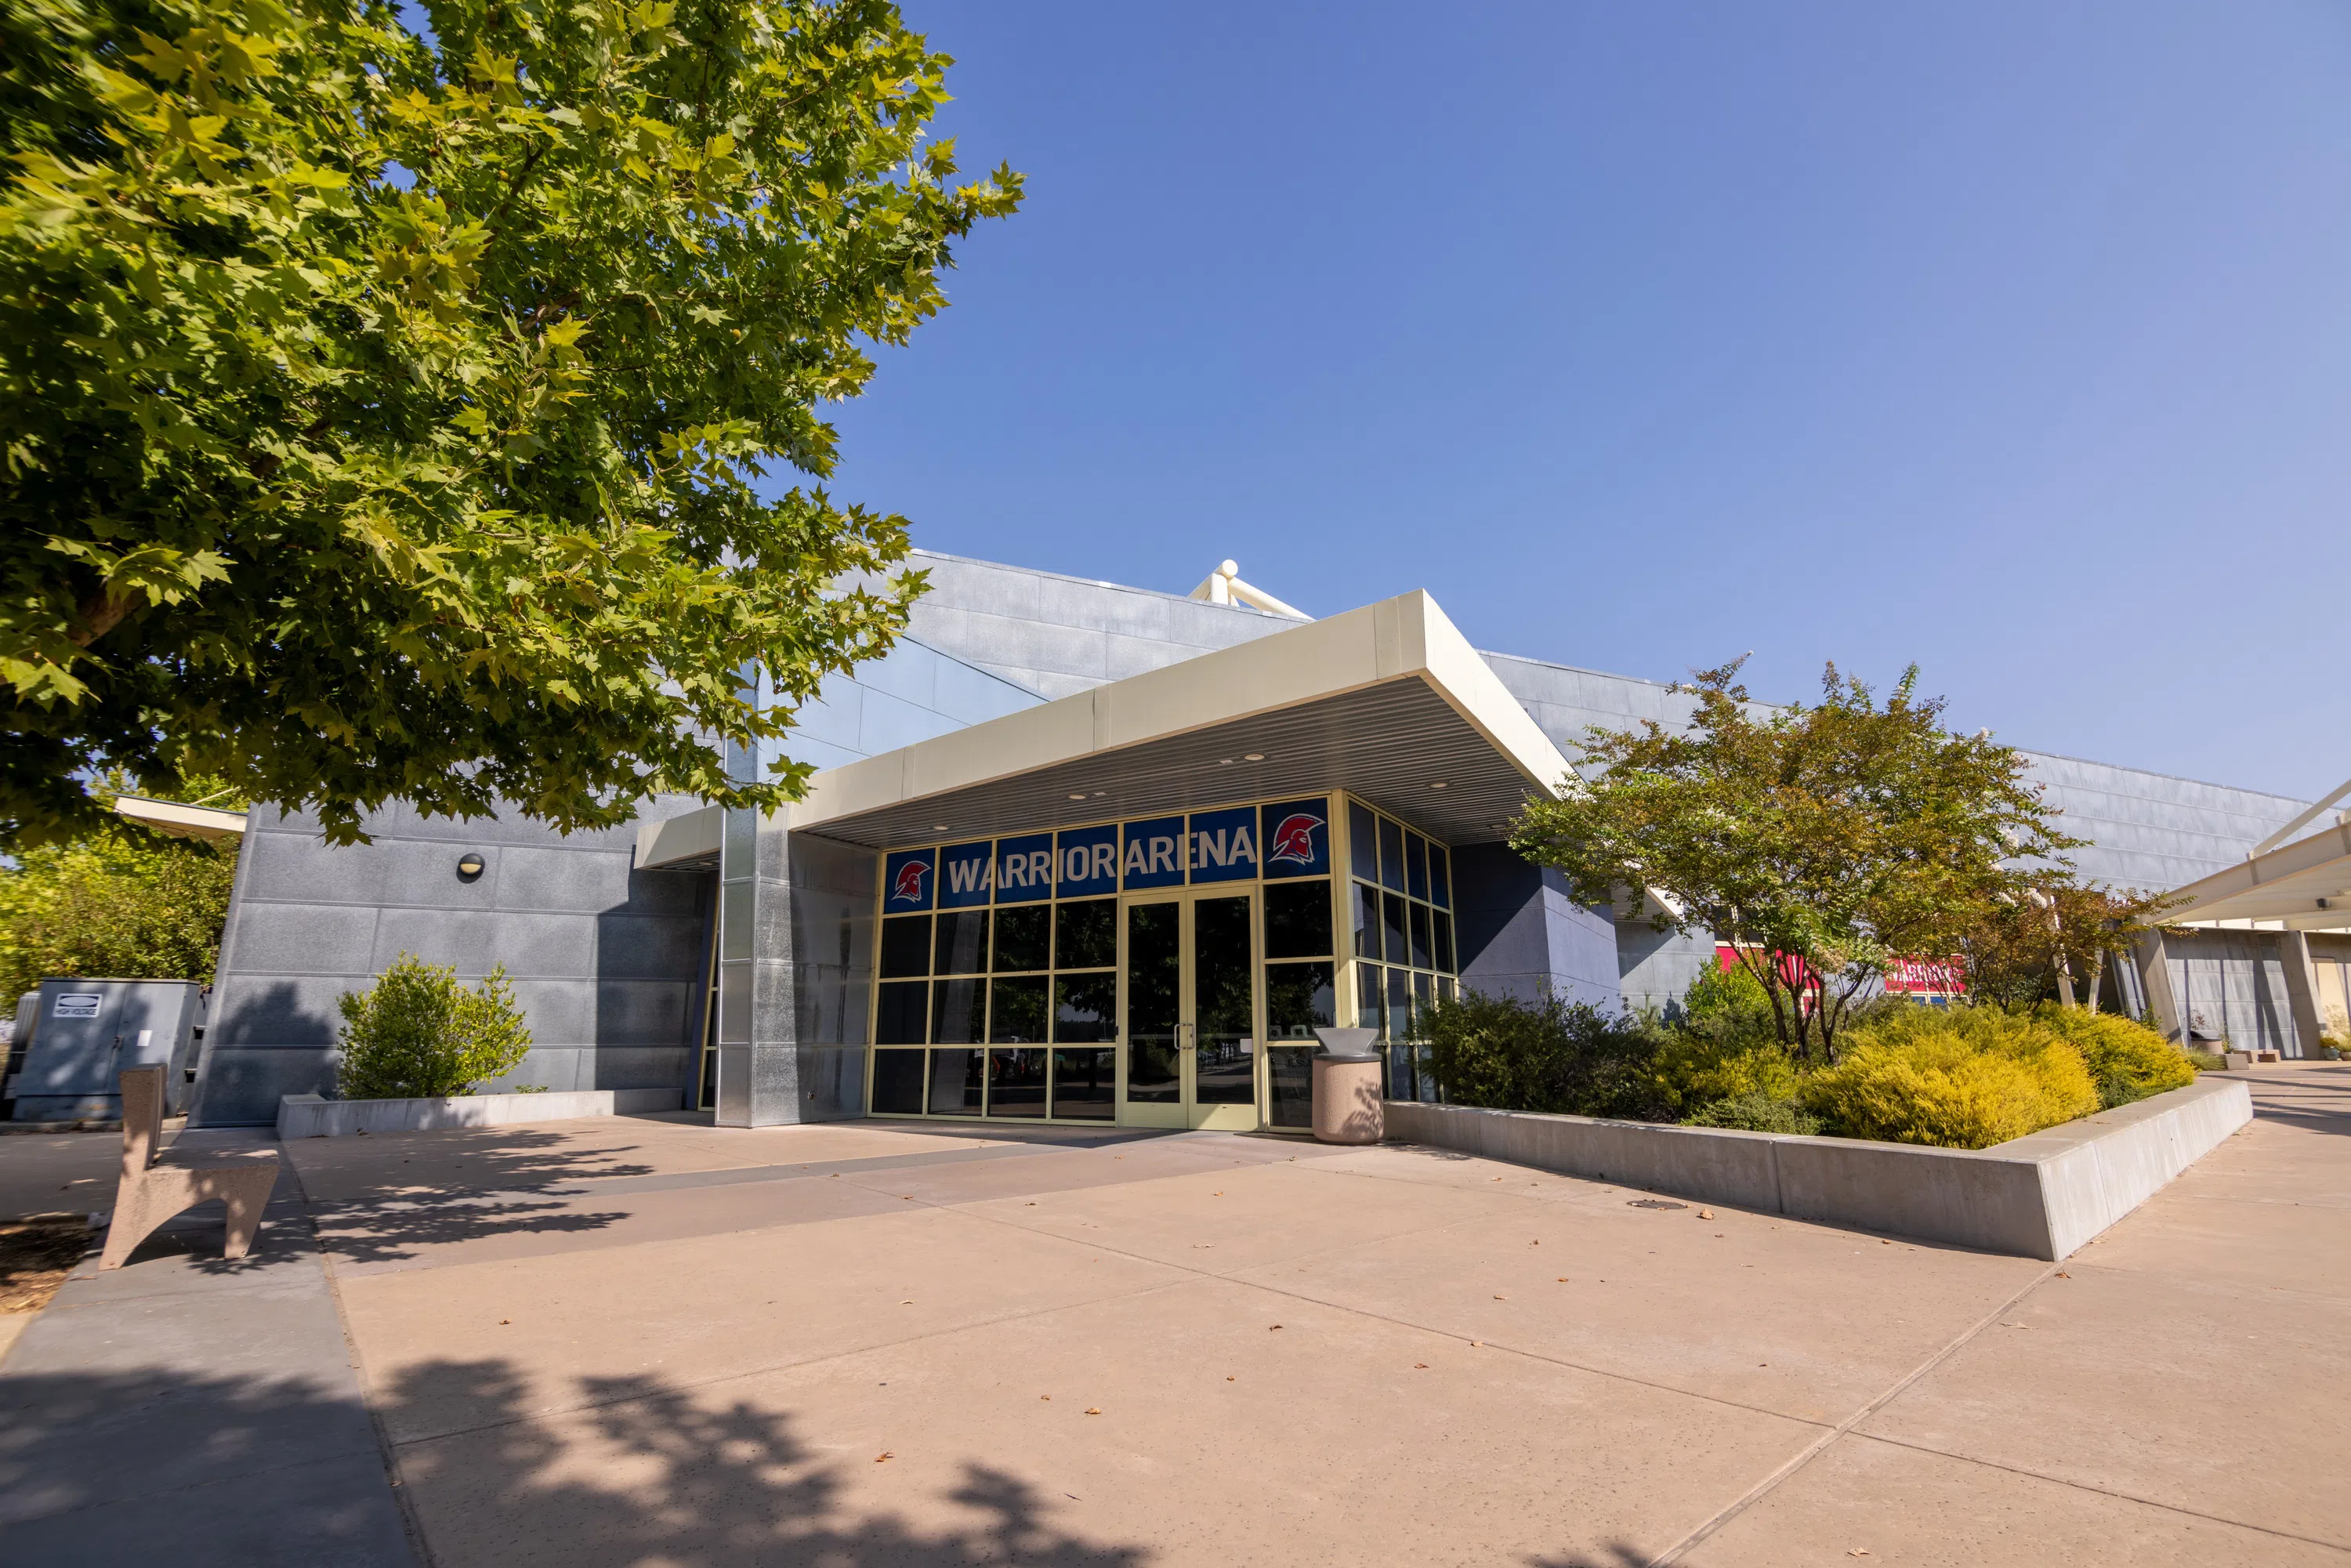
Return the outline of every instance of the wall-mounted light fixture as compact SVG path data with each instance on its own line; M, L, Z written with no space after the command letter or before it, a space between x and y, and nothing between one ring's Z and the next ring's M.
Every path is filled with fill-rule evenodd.
M461 881L470 883L479 879L486 868L486 862L482 855L475 852L467 852L457 861L457 873Z

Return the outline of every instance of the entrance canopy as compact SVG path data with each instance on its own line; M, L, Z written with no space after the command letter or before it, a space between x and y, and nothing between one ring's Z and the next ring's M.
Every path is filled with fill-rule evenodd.
M1570 769L1566 759L1426 592L1416 591L1027 709L815 775L807 799L789 808L788 826L875 849L958 837L997 836L1343 788L1441 840L1458 843L1498 840L1528 797L1552 797Z

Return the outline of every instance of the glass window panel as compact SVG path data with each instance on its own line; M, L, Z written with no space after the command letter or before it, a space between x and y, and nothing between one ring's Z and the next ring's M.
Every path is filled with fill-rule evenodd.
M1321 1047L1272 1044L1268 1051L1270 1124L1278 1127L1304 1128L1311 1127L1311 1062Z
M1356 967L1358 977L1358 1026L1377 1030L1384 1039L1386 1032L1383 971L1377 965L1358 964Z
M1409 962L1406 932L1405 901L1396 894L1385 894L1382 899L1385 957L1391 964L1405 964Z
M1429 863L1432 901L1440 907L1450 908L1449 853L1445 847L1432 842L1429 847Z
M1453 977L1447 976L1439 976L1437 980L1437 991L1440 1002L1450 1003L1456 999L1456 983Z
M1254 977L1249 898L1243 896L1198 900L1194 905L1195 1102L1206 1104L1256 1104Z
M1050 908L1043 904L997 910L993 968L998 972L1047 969L1050 966L1049 948L1051 916Z
M1405 837L1405 861L1407 878L1407 891L1413 898L1425 900L1428 897L1427 841L1420 834L1408 832Z
M1424 904L1415 904L1409 906L1408 914L1411 951L1411 962L1416 968L1433 968L1430 924L1430 910Z
M985 1039L985 981L976 978L941 980L933 986L933 1010L931 1041L935 1044L980 1044Z
M982 1107L983 1074L986 1052L978 1049L932 1050L930 1053L927 1110L934 1115L979 1115Z
M1319 880L1270 884L1265 890L1265 956L1270 958L1323 956L1332 952L1330 883Z
M876 1051L873 1059L874 1078L872 1110L873 1115L918 1115L924 1107L925 1052L918 1050Z
M991 1044L1042 1044L1047 1039L1047 978L1041 976L998 979L992 983L992 1001L987 1039Z
M1327 960L1319 962L1270 964L1266 967L1267 988L1266 1003L1269 1040L1315 1040L1314 1029L1335 1024L1334 966Z
M1179 905L1170 903L1132 905L1127 912L1126 947L1126 1098L1135 1103L1180 1103L1180 1060L1176 1039L1180 981Z
M920 1045L925 1042L928 1008L927 981L885 982L879 987L875 1038L876 1045Z
M989 1051L989 1083L987 1107L989 1116L1044 1117L1047 1110L1048 1051L1040 1047L1007 1048L998 1047Z
M1426 1013L1433 1000L1433 977L1426 974L1415 974L1414 978L1414 1000L1416 1025L1416 1038L1419 1034L1418 1026L1423 1015Z
M1114 970L1096 973L1056 976L1054 982L1054 1040L1058 1043L1107 1042L1115 1040L1116 977Z
M1455 972L1455 963L1452 917L1442 911L1433 911L1432 915L1435 967L1446 973Z
M1353 931L1353 952L1354 956L1378 959L1382 955L1380 942L1380 892L1374 886L1361 883L1352 883L1351 913Z
M1391 1041L1383 1052L1384 1087L1388 1098L1415 1102L1419 1097L1418 1048L1407 1041Z
M1410 974L1407 970L1392 968L1386 971L1387 988L1388 1037L1394 1040L1401 1040L1412 1039Z
M943 913L936 916L936 936L933 973L941 975L985 973L987 967L987 937L991 912L982 909Z
M885 979L926 976L930 971L932 918L929 915L887 917L883 922L879 975Z
M1376 827L1374 814L1362 805L1349 801L1348 811L1351 869L1354 875L1369 882L1377 882Z
M1116 920L1118 904L1114 899L1064 902L1055 907L1055 968L1091 968L1113 967L1117 962Z
M1115 1067L1113 1051L1108 1049L1055 1049L1052 1052L1052 1113L1056 1118L1108 1121L1114 1119Z
M1401 893L1405 887L1403 846L1404 833L1400 825L1381 818L1378 827L1381 859L1381 880L1384 886Z

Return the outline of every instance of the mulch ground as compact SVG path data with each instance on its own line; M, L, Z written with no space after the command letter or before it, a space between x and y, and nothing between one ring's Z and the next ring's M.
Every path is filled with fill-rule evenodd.
M83 1215L43 1215L0 1224L0 1313L29 1313L42 1308L91 1247L98 1234L90 1230Z

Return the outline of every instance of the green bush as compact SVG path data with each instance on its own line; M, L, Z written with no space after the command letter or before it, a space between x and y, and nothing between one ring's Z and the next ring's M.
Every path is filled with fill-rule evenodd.
M2197 1067L2183 1051L2144 1025L2116 1014L2090 1012L2084 1009L2047 1006L2035 1010L2035 1018L2081 1051L2104 1108L2112 1108L2193 1082Z
M471 989L459 986L453 970L403 953L367 991L342 993L338 1003L345 1022L339 1038L338 1092L343 1099L435 1098L471 1094L475 1084L501 1076L520 1063L532 1044L501 966Z
M2197 1071L2219 1071L2226 1070L2225 1058L2219 1052L2189 1048L2182 1053Z
M1762 1090L1751 1090L1744 1093L1707 1103L1686 1119L1687 1125L1782 1134L1816 1134L1823 1129L1823 1119L1805 1111L1792 1096L1781 1097Z
M1798 1101L1835 1135L1964 1148L1984 1148L2098 1110L2099 1095L2079 1050L2038 1020L1987 1008L1931 1009L1909 1005L1899 1012L1888 1010L1847 1035L1842 1061L1802 1079Z
M1466 991L1458 1000L1440 1003L1423 1016L1432 1069L1449 1103L1499 1109L1654 1121L1672 1120L1672 1108L1657 1088L1655 1065L1664 1031L1649 1020L1549 998L1537 1004Z

